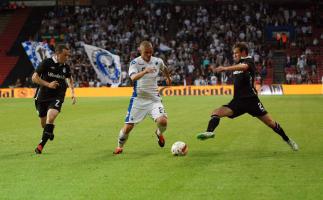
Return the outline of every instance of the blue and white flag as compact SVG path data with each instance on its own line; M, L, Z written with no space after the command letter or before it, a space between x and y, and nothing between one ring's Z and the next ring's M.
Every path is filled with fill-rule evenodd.
M121 70L120 57L117 55L115 55L104 49L94 46L85 44L83 45L91 63L98 77L103 84L109 84L113 87L118 87L118 86L121 82Z
M36 42L26 41L27 42L22 42L22 45L28 57L35 69L38 67L38 66L44 59L52 57L53 53L54 53L49 47L47 43L40 42Z

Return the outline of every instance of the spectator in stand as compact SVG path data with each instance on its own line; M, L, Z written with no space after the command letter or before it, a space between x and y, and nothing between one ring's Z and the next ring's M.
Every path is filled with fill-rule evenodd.
M301 84L302 82L302 77L300 73L298 73L295 75L296 81L297 84Z
M16 88L21 88L23 85L20 78L18 78L15 83L14 86Z
M288 40L288 37L286 33L284 31L281 36L282 44L283 48L286 49Z
M25 81L23 87L25 87L29 88L33 86L33 84L31 78L32 77L27 76L25 79Z
M260 76L261 76L261 80L260 84L263 85L264 80L266 79L267 73L267 69L265 65L263 65L261 69Z
M260 56L256 51L253 57L254 59L254 60L256 67L260 62Z
M212 76L211 74L210 81L209 85L217 85L217 82L218 78L213 74Z
M289 54L287 54L286 57L286 66L288 69L291 65L291 58Z
M298 59L297 64L297 69L300 73L301 72L305 70L306 60L305 55L301 55Z
M280 32L278 32L277 31L276 36L277 47L280 49L282 45L282 37Z
M308 73L306 70L302 70L304 71L301 71L301 75L302 83L307 83L309 78Z
M14 2L10 2L9 5L9 9L16 10L17 8L17 3L15 0Z
M257 85L261 85L261 77L259 73L256 73L255 78L255 84Z
M313 41L313 46L318 46L319 44L319 40L316 38L314 38Z
M49 46L51 49L55 49L56 42L54 36L52 35L49 42Z
M176 70L172 77L172 85L181 85L181 77L179 73L179 70Z

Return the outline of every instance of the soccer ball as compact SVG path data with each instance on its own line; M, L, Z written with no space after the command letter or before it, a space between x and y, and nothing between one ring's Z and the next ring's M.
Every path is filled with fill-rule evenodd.
M178 141L174 143L171 148L171 153L176 156L184 156L186 155L188 151L188 147L185 143L181 141Z

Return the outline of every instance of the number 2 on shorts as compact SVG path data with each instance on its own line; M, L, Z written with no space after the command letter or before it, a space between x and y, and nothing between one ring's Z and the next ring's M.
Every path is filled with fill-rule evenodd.
M55 107L59 107L60 100L58 100L56 99Z
M260 110L263 111L265 110L262 104L259 102L258 105Z

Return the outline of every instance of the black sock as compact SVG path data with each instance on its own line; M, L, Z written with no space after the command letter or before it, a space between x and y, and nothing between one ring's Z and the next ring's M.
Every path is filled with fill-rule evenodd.
M275 127L273 129L276 133L280 135L284 141L288 141L289 139L287 135L286 135L284 131L276 121L275 123Z
M40 144L43 148L47 142L49 138L49 135L53 133L54 127L54 125L52 124L46 124L44 130L43 128L43 133L42 138Z
M213 132L218 125L220 120L220 117L216 115L212 115L210 120L208 124L207 131L208 132Z

